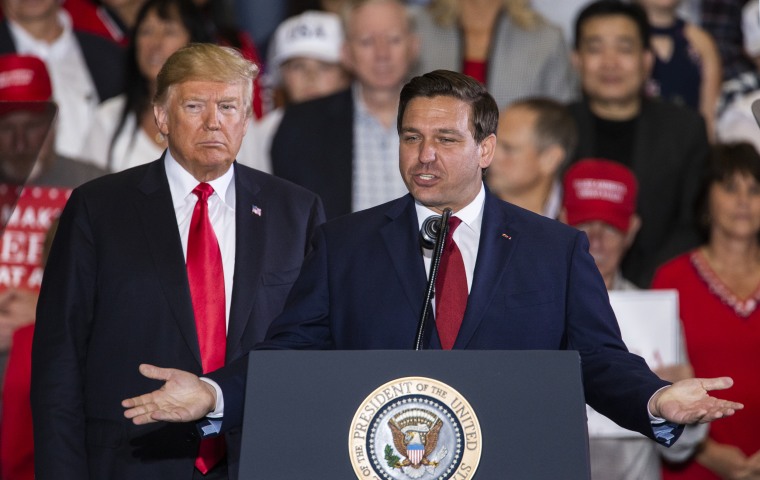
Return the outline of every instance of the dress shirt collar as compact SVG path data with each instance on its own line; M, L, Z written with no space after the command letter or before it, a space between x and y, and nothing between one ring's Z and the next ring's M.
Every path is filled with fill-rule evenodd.
M193 190L200 182L196 179L178 163L167 148L165 155L165 159L164 163L171 194L175 208L184 203ZM235 191L233 179L234 177L234 166L231 166L224 174L216 179L208 182L212 187L216 195L230 208L234 210L235 206Z
M479 192L470 204L452 214L457 217L466 225L479 237L481 228L485 197L485 190L482 183ZM437 215L437 213L415 200L415 206L417 214L419 227L421 227L425 219L432 215Z

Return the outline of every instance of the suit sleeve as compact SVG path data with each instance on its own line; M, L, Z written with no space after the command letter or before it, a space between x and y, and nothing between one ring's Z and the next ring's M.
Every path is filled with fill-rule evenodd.
M567 349L578 350L581 357L584 388L587 404L625 428L639 432L653 439L654 435L647 408L649 400L658 389L669 384L660 379L651 371L642 358L629 352L622 339L618 325L611 307L605 286L592 257L588 252L588 241L585 234L579 232L571 249L568 275L567 314Z
M96 278L96 258L93 237L88 221L86 207L79 191L74 190L63 212L45 271L38 304L32 355L31 399L35 444L35 467L37 479L89 479L87 461L84 404L84 367L88 335L93 316Z
M221 431L223 433L242 425L245 399L245 395L249 356L245 355L223 368L211 373L207 376L216 382L222 390L225 405ZM320 198L315 195L307 222L307 239L312 238L320 225L325 222L325 215ZM290 348L266 341L256 347L262 349L269 349ZM305 247L307 259L313 254L314 241L309 241ZM304 266L297 282L298 283L305 267Z
M283 313L277 317L269 327L265 341L256 346L256 349L306 349L325 350L334 348L330 325L330 297L327 247L323 228L317 228L312 239L311 250L304 261L301 271L288 296Z

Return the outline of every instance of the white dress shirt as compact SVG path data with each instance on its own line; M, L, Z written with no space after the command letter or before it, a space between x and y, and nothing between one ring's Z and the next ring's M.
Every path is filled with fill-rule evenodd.
M236 230L235 217L235 197L234 168L230 167L226 173L220 177L207 183L211 185L215 192L208 198L208 209L210 220L219 244L223 265L225 289L226 325L229 326L229 319L235 260L235 234ZM191 219L194 208L199 198L191 192L200 183L176 161L168 149L165 159L165 167L185 258L187 254L187 244Z
M51 43L39 40L33 37L19 25L11 20L7 23L18 54L37 56L44 62L50 76L54 100L59 107L55 150L60 154L76 159L81 151L84 140L93 119L99 100L98 94L78 42L73 32L71 18L62 8L58 16L60 24L63 28L63 33Z
M113 139L127 100L126 94L121 94L100 104L95 113L94 120L84 142L80 158L111 172L117 172L152 161L160 157L164 149L154 142L138 123L135 115L131 112L126 116L124 124L117 138ZM112 138L114 141L112 155L109 163L109 152L111 148Z
M483 213L485 196L485 191L481 183L480 191L471 203L451 215L460 218L461 223L454 233L453 238L462 255L467 279L468 293L471 291L475 266L477 258ZM415 205L420 229L425 219L432 215L437 215L437 213L415 200ZM429 276L433 253L432 249L423 249L423 258L427 275Z

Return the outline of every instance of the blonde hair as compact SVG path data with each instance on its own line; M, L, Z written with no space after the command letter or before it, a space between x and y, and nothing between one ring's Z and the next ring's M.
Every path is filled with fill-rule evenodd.
M502 0L503 7L506 12L518 27L529 30L542 23L543 19L530 5L528 0ZM432 0L428 8L436 23L442 26L451 26L456 24L459 13L459 0Z
M247 116L251 115L253 89L253 80L258 73L258 67L252 62L244 58L238 50L230 47L223 47L208 43L192 43L178 50L167 59L157 77L157 89L153 104L166 104L170 87L177 84L189 81L206 81L226 83L242 83L244 88L243 97Z

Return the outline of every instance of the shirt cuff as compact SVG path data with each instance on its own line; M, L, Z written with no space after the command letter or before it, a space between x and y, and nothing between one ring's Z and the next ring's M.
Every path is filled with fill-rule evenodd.
M659 389L652 395L647 403L647 410L654 438L656 442L670 448L681 435L684 429L684 425L671 422L664 418L658 417L653 415L649 408L649 405L653 397L662 390L670 386L666 386Z
M213 411L206 415L207 418L213 418L215 419L222 418L224 414L224 400L221 388L216 382L209 378L205 377L200 377L201 381L205 382L213 387L216 393L216 402L215 407Z
M657 424L666 422L666 419L659 417L654 416L651 412L649 408L649 404L650 404L652 399L661 391L669 387L670 385L663 387L659 389L652 395L647 403L647 410L650 422L651 424Z

